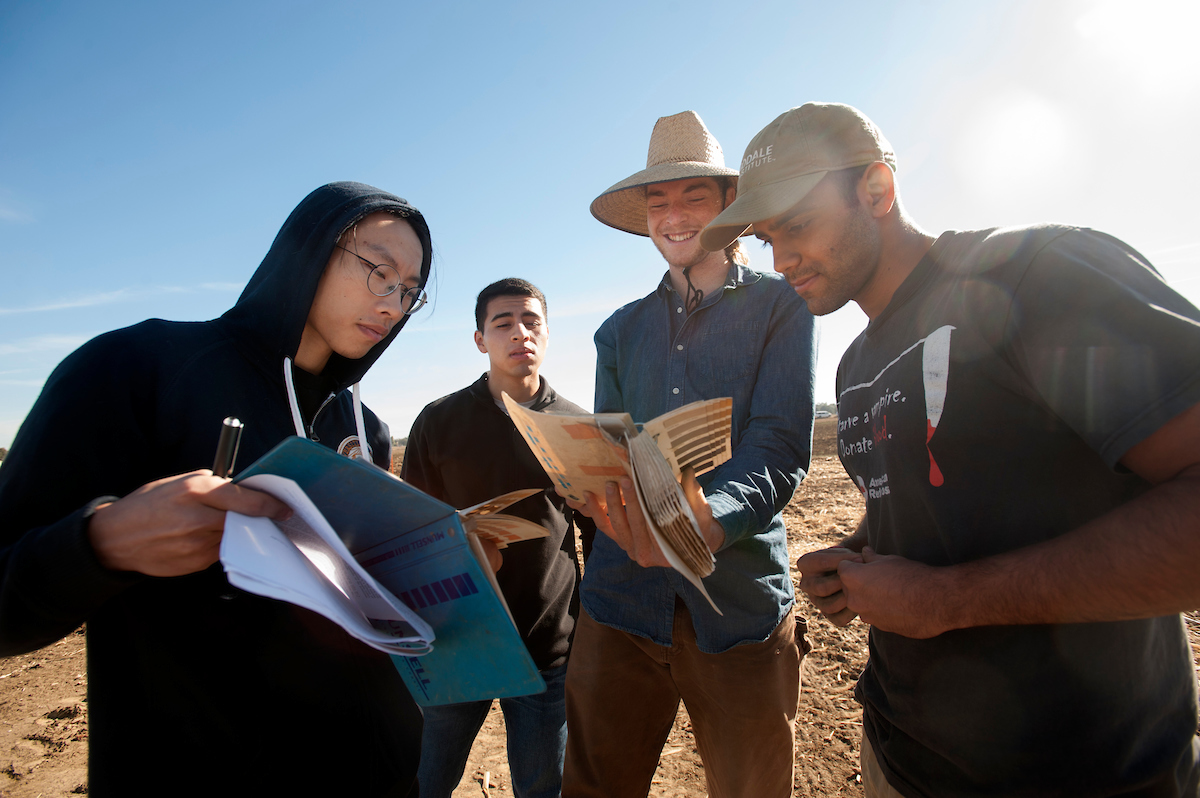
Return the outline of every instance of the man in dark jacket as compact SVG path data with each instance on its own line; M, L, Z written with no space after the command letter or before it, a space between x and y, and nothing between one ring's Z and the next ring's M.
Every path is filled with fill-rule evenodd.
M276 517L289 511L268 497L235 486L209 473L223 417L236 415L246 424L238 460L249 463L291 434L307 436L351 457L365 454L385 469L391 456L388 429L349 392L422 303L431 262L430 232L421 214L404 200L361 183L334 183L313 191L291 214L235 306L218 319L197 324L152 320L94 338L57 366L18 434L0 473L0 654L36 650L88 622L90 787L91 795L414 795L422 718L388 657L350 638L338 626L309 611L232 589L217 561L225 510Z
M566 735L564 688L567 657L578 611L578 569L571 511L554 491L552 482L507 415L501 398L502 392L531 410L578 415L587 412L556 394L539 372L548 341L545 296L526 280L508 278L489 285L479 294L476 306L476 346L489 357L489 371L469 387L429 404L415 421L406 448L401 477L461 510L513 490L542 487L543 491L505 510L546 527L549 537L515 544L505 551L505 565L496 575L518 628L548 687L544 694L500 699L507 725L509 762L517 798L549 798L560 794ZM490 700L427 709L420 772L422 797L448 798L460 780L473 742L490 708ZM579 515L586 548L595 530L590 520Z

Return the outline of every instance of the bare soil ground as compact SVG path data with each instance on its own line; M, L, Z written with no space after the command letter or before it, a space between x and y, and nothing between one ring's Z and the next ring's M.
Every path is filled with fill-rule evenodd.
M81 629L64 640L28 655L0 659L0 798L32 798L86 794L87 724L85 641ZM853 697L853 686L867 659L866 627L857 621L843 630L828 624L801 596L797 609L807 615L812 650L802 663L802 688L797 725L795 795L805 797L862 796L858 764L861 712ZM785 511L790 553L794 559L804 552L833 545L853 530L863 506L858 491L846 477L836 457L836 419L820 419L816 424L812 470ZM704 773L686 712L682 706L663 753L650 793L654 798L700 798L707 795ZM455 798L511 795L506 757L503 718L495 703L474 746ZM1188 613L1186 619L1200 678L1200 613Z
M0 659L0 798L79 795L87 792L87 766L86 657L84 633L81 629L66 638L31 654Z

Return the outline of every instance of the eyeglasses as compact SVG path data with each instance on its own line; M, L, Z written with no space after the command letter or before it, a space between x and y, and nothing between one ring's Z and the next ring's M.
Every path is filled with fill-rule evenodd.
M372 269L367 278L368 288L372 294L381 297L389 296L398 290L402 290L401 304L404 315L411 315L420 309L427 301L428 297L425 291L418 287L407 287L401 283L398 271L390 265L372 263L365 258L339 244L334 244L335 247L355 256Z

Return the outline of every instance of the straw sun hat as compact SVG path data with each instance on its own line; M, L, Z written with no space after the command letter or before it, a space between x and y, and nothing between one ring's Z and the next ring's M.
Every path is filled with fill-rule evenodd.
M659 118L651 135L646 168L609 188L591 203L590 210L594 217L605 224L624 231L648 237L645 185L697 177L729 177L736 187L738 170L725 167L722 148L695 112L686 111L675 115Z

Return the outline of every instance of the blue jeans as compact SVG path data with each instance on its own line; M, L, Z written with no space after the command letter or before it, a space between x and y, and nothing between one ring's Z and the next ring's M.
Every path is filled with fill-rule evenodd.
M545 693L499 699L507 730L508 756L513 792L516 798L556 798L560 796L567 733L564 696L566 665L540 672L547 685ZM418 774L421 798L449 798L461 780L474 740L490 709L490 700L425 708L421 756Z

